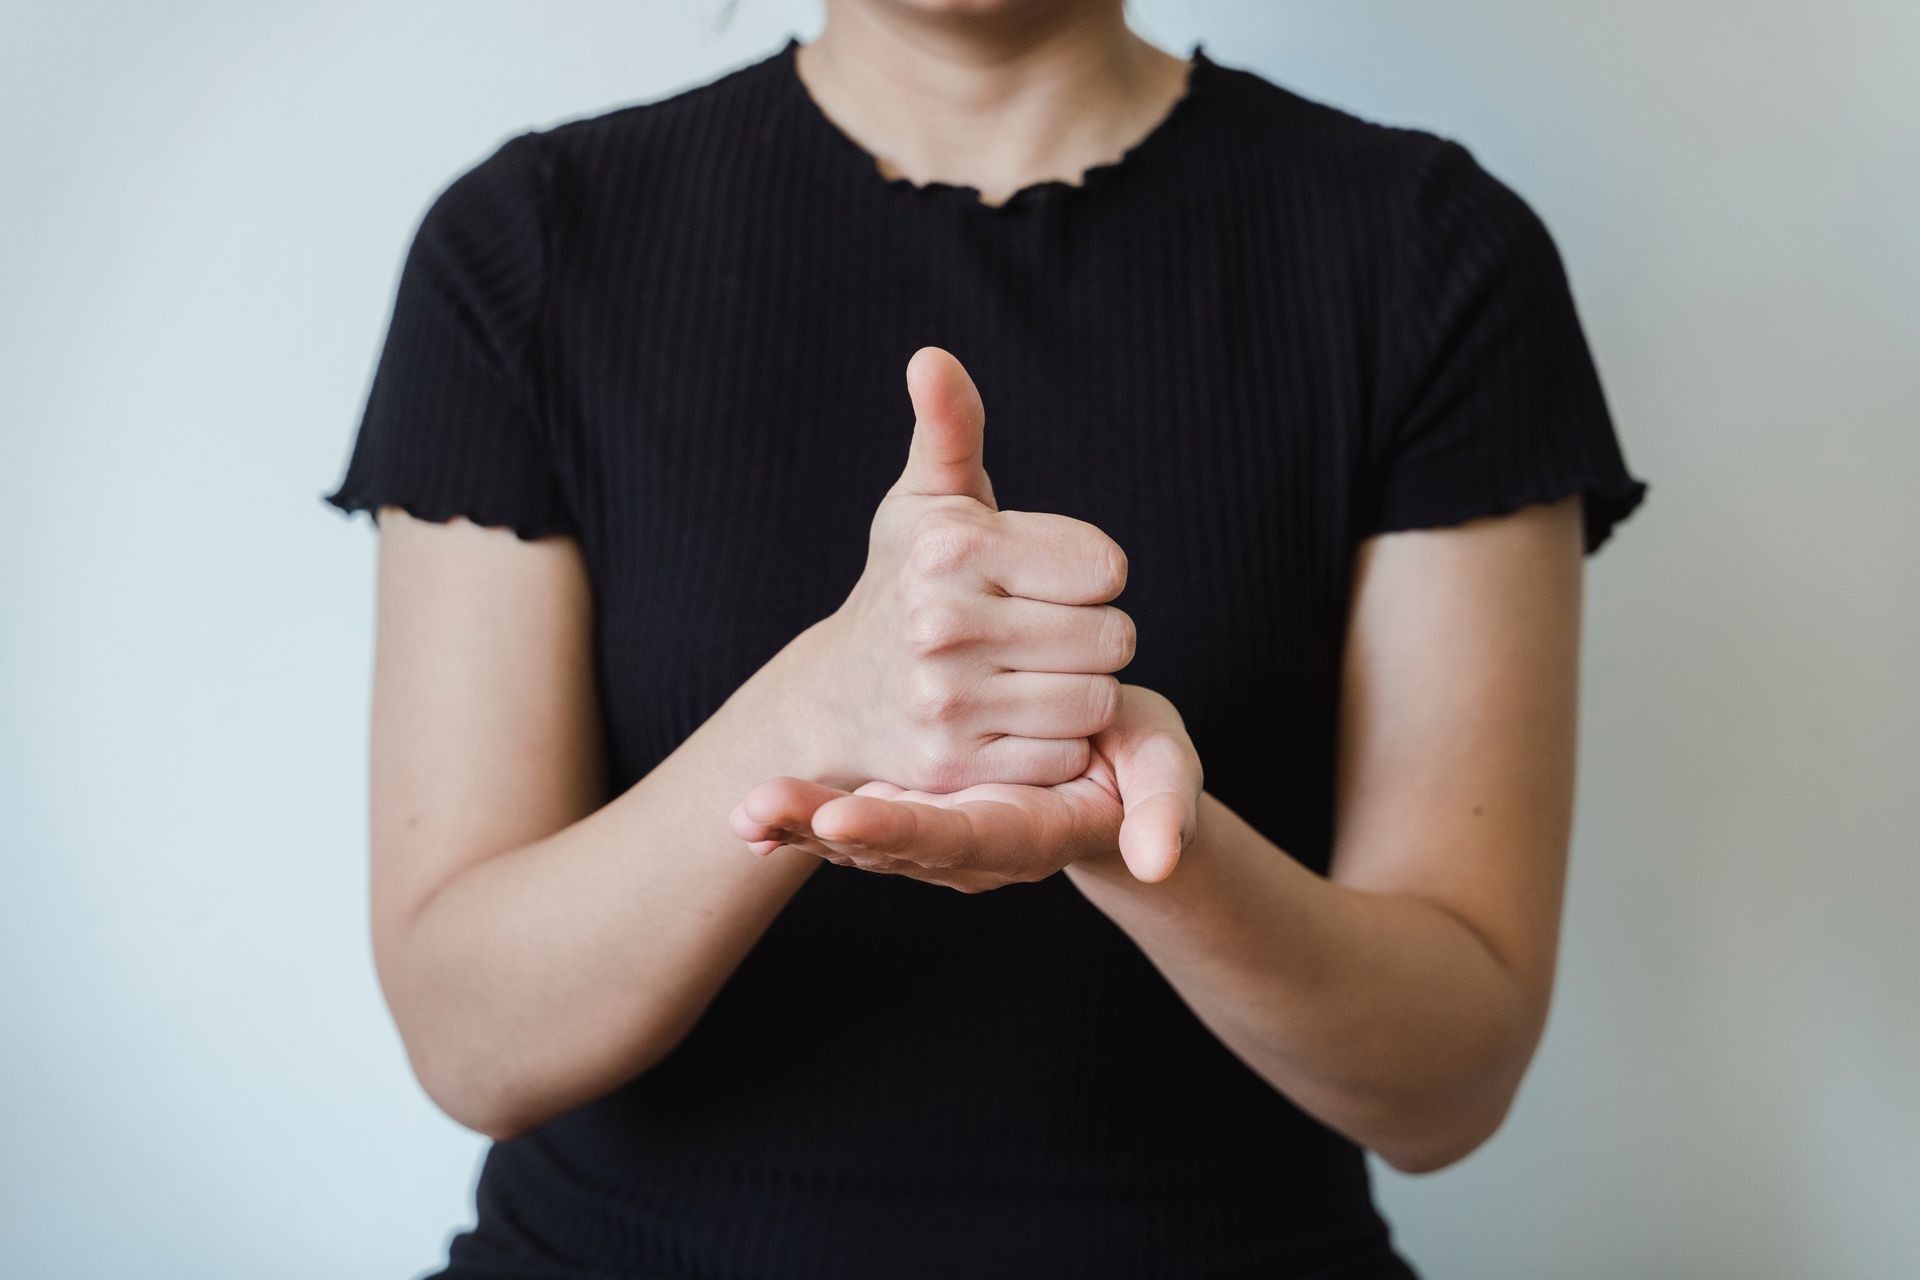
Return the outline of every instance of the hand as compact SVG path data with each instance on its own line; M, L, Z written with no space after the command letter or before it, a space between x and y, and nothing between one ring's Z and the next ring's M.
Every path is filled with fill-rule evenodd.
M917 417L907 464L872 518L866 569L842 606L819 625L823 641L812 649L829 668L817 682L829 701L824 717L837 727L841 779L887 778L911 788L947 792L984 782L1048 785L1079 778L1089 767L1088 737L1108 727L1120 708L1118 671L1132 661L1136 632L1125 612L1106 604L1125 587L1126 556L1113 540L1089 523L1060 515L998 510L982 461L984 410L978 391L960 363L940 347L922 347L907 364L907 383Z
M875 781L848 792L791 776L773 779L754 789L730 815L730 828L761 855L786 845L843 866L912 877L970 893L1044 878L1081 859L1118 857L1135 879L1154 884L1170 875L1194 834L1203 782L1202 766L1176 709L1161 695L1137 686L1123 686L1121 710L1112 724L1092 737L1088 767L1077 777L1050 787L987 783L942 795Z

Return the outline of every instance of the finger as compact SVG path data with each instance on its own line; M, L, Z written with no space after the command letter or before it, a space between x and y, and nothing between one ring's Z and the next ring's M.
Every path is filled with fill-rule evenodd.
M906 379L916 418L907 463L889 494L952 495L970 497L991 508L996 504L983 462L984 406L977 388L958 359L940 347L926 346L916 351L907 364Z
M847 793L809 781L792 777L779 777L763 783L753 789L729 815L729 825L734 834L750 842L775 839L783 833L807 831L813 813L824 803Z
M764 857L781 850L823 859L831 860L837 855L837 850L817 838L807 829L792 831L782 831L779 836L763 841L753 842L747 847Z
M983 629L981 648L1000 667L1028 671L1074 673L1115 673L1132 663L1138 638L1133 620L1125 611L1110 605L1067 605L1013 596L991 600L973 624Z
M1119 850L1129 870L1138 881L1156 884L1171 875L1190 839L1194 820L1192 803L1185 796L1171 792L1159 792L1127 805L1118 838Z
M803 829L794 831L782 830L766 839L747 842L747 848L759 857L767 857L783 849L793 852L819 857L832 852L828 847L818 840L808 831Z
M982 560L988 582L1006 594L1067 605L1094 605L1108 602L1123 592L1127 578L1127 557L1117 542L1089 522L1053 513L1007 511L994 518L994 538Z
M962 847L973 838L966 814L918 802L854 795L839 798L830 806L823 804L815 814L815 834L826 842L872 853L903 857L909 850L955 849Z
M1004 734L981 742L970 755L954 789L992 782L1041 787L1054 786L1082 776L1091 764L1091 748L1085 737L1063 738L1035 738Z
M984 870L1012 859L1032 841L1022 816L1009 804L985 801L952 806L939 806L913 801L847 795L821 806L814 816L816 836L830 844L848 846L860 855L901 858L926 867L941 867L961 863Z
M1204 779L1199 759L1184 731L1146 728L1106 752L1113 763L1124 814L1119 839L1120 851L1131 873L1144 882L1158 882L1170 875L1195 834Z
M1003 671L991 675L978 687L978 722L997 732L1028 738L1080 738L1099 733L1113 723L1121 710L1122 694L1120 682L1112 675L1017 671Z

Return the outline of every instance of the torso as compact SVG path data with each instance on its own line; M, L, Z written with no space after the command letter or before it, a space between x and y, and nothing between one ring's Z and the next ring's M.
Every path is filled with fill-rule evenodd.
M918 345L940 344L965 362L987 403L986 462L1002 507L1061 512L1096 523L1127 549L1139 657L1122 678L1162 691L1182 709L1216 794L1297 859L1323 870L1331 848L1334 730L1352 551L1378 447L1373 386L1391 198L1431 139L1356 121L1202 56L1187 98L1121 162L986 207L959 189L884 180L803 95L787 48L674 97L558 126L541 135L550 175L549 297L536 355L553 448L594 581L599 672L616 789L642 777L796 632L835 609L860 572L874 505L901 467L911 423L902 370ZM482 1181L480 1231L455 1244L456 1269L531 1249L551 1266L677 1275L1317 1275L1401 1275L1370 1202L1361 1154L1261 1082L1204 1028L1127 938L1060 877L979 896L828 866L809 879L674 1055L611 1096L492 1152Z

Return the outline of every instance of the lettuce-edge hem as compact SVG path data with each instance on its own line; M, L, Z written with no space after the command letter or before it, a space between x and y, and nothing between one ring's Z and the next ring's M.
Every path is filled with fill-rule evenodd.
M1458 500L1452 503L1437 502L1377 518L1361 537L1423 529L1456 527L1478 519L1510 515L1528 507L1554 502L1579 494L1583 501L1583 555L1593 556L1609 541L1618 525L1632 515L1643 503L1651 488L1646 482L1631 477L1604 479L1588 476L1576 476L1543 481L1495 495L1480 495L1472 501Z
M569 521L554 516L535 518L512 515L477 504L449 504L416 498L374 495L355 491L341 490L321 495L321 500L349 519L364 512L372 526L378 530L377 510L383 507L395 507L420 520L441 524L464 520L484 528L511 530L521 541L530 542L558 536L573 536L575 529Z

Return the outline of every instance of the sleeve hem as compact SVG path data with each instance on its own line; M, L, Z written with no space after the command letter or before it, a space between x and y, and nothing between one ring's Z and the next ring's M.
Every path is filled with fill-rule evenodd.
M483 505L436 502L425 499L375 495L343 489L322 495L322 500L349 518L364 511L377 531L377 508L397 507L416 519L444 525L460 518L483 528L511 530L521 541L528 542L559 536L573 536L575 531L570 521L559 515L529 516L511 514Z
M1606 478L1581 476L1542 481L1493 494L1484 494L1469 498L1456 495L1435 495L1382 514L1363 532L1362 537L1427 528L1455 527L1477 519L1509 515L1531 506L1549 503L1577 494L1583 497L1583 554L1592 556L1609 540L1616 526L1636 511L1650 490L1647 483L1629 476Z

